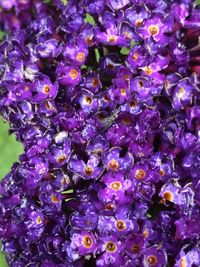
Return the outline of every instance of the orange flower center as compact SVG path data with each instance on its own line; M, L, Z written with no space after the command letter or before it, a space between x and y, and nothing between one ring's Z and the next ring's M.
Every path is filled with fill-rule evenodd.
M131 36L129 32L123 32L123 34L126 38L127 39L131 39Z
M87 96L86 95L85 100L88 105L91 105L92 103L92 98L89 96Z
M82 52L79 52L76 57L76 59L80 62L82 62L84 60L85 56L86 55Z
M87 45L91 45L92 43L92 39L94 38L90 35L88 36L87 36L85 40L87 44Z
M126 89L124 88L123 87L120 91L120 92L122 96L126 96Z
M130 75L126 74L128 75L123 75L123 79L127 81L130 81Z
M115 204L111 203L107 203L105 206L105 210L114 210L115 208Z
M139 170L136 170L135 174L135 178L141 180L139 179L143 179L146 175L146 172L142 169L137 169Z
M126 117L122 119L122 123L126 125L131 125L132 122L130 118Z
M75 69L71 69L69 73L69 75L72 79L76 79L78 76L78 71Z
M182 257L180 260L180 267L186 267L187 265L185 257Z
M136 24L137 27L141 27L142 25L143 20L141 19L137 19L135 24Z
M132 57L132 60L135 61L137 60L139 56L138 53L134 53Z
M119 164L117 160L113 159L108 163L108 167L113 170L115 171L119 168Z
M134 243L131 247L130 251L134 254L138 253L140 250L140 249L139 245L135 244Z
M42 223L42 220L40 216L37 216L36 221L36 222L38 225Z
M50 101L45 101L45 106L47 110L54 110L54 108L51 103Z
M150 266L152 266L156 265L158 261L156 256L155 255L151 255L147 257L147 261Z
M116 191L120 190L122 187L122 186L121 182L117 181L116 182L112 182L110 185L111 188Z
M160 176L164 176L165 175L165 171L162 169L161 168L159 172Z
M155 36L159 33L159 29L157 25L150 25L148 28L148 32L153 36Z
M96 78L92 78L92 86L95 87L98 85L98 79Z
M112 253L116 251L117 249L117 247L115 243L111 241L110 241L106 243L106 251Z
M125 221L120 220L116 221L116 225L115 223L117 229L120 231L124 231L126 228L126 223L124 222Z
M90 239L92 238L88 236L84 236L82 240L82 243L85 248L91 248L93 243L92 239Z
M180 88L177 94L178 98L182 98L184 96L185 92L185 91L184 87L180 87Z
M149 234L148 228L147 230L146 228L143 232L144 237L147 238L148 238Z
M90 176L93 172L93 171L92 167L88 166L87 165L84 169L84 173L88 176Z
M108 39L109 42L112 43L116 42L118 37L116 36L109 36Z
M60 155L57 159L57 162L60 163L61 163L66 159L66 155L62 154L64 155Z
M104 95L103 98L105 102L109 102L110 100L108 96L106 95Z
M49 93L51 89L49 85L45 85L43 88L43 92L46 94L48 94Z
M56 195L52 194L51 198L53 203L58 203L59 201L58 197Z
M133 101L129 104L130 108L136 108L137 106L137 102L135 101Z
M167 191L168 192L164 192L163 197L164 199L172 202L173 200L173 194L172 193Z
M139 88L143 88L144 84L143 85L143 81L140 80L138 83Z
M153 72L152 68L149 66L147 66L144 70L144 71L147 75L151 75Z

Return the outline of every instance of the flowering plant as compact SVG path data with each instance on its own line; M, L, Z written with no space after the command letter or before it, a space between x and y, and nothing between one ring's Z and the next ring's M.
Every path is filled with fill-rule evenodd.
M83 266L158 267L172 266L177 267L200 266L200 75L200 7L192 0L71 0L67 1L55 0L50 1L32 0L0 0L0 24L6 35L0 46L0 114L10 125L10 130L24 146L24 152L0 184L0 236L8 264L12 267L79 267Z

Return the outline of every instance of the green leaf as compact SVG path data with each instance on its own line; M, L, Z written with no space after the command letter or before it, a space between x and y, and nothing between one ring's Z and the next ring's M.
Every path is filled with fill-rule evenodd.
M136 43L133 39L131 42L131 49Z
M4 38L6 34L5 32L0 31L0 40L1 42Z
M124 55L128 55L130 51L130 49L126 47L123 47L120 51L121 54Z
M87 13L85 18L84 21L86 23L90 23L91 25L95 25L95 21L93 17L91 15Z
M44 0L42 1L46 4L51 4L52 2L52 0ZM69 0L59 0L65 5L66 5L68 1Z
M62 191L61 194L69 194L73 193L73 189L68 189L70 190Z
M8 263L7 265L5 257L3 253L0 253L0 266L3 267L8 267ZM1 242L0 244L0 252L1 250Z
M81 68L82 69L87 69L87 66L86 65L82 65Z
M65 199L65 202L67 202L76 198L68 198L70 199Z
M61 0L61 2L65 5L67 5L68 0Z
M200 0L196 0L196 5L200 5Z
M99 63L100 55L98 48L95 48L95 54L97 63Z
M0 152L1 150L0 157L0 179L2 179L10 170L14 162L18 161L18 159L19 155L23 153L23 147L21 143L17 142L14 134L10 135L9 135L8 131L9 129L9 125L3 122L3 121L0 117Z
M46 4L50 4L51 2L51 0L44 0L42 1Z

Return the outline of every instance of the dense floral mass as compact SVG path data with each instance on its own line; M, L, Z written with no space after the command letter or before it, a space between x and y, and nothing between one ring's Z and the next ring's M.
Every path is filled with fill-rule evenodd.
M10 125L10 130L24 146L24 152L0 184L0 237L2 241L2 248L10 267L102 267L141 267L196 267L200 266L200 76L200 7L192 0L71 0L67 1L17 0L0 0L0 23L2 31L6 33L4 40L0 43L0 111L2 116Z

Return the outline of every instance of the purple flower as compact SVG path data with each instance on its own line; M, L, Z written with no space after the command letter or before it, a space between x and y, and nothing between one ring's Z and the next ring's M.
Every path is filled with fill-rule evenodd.
M146 66L149 60L148 55L148 51L147 53L146 49L141 46L137 45L135 45L130 52L127 59L127 62L135 72L136 68Z
M134 235L127 236L126 240L125 241L125 250L127 254L130 257L136 259L140 257L142 253L145 246L144 238L143 236L138 234L134 234Z
M98 101L90 91L86 90L82 90L76 97L76 99L75 101L79 102L80 105L83 111L84 112L86 113L97 112L97 111L99 107Z
M61 63L62 64L59 64L56 70L57 80L59 84L67 86L73 86L77 85L80 81L80 71L77 67L73 66L68 66Z
M185 19L188 17L189 13L189 6L187 4L183 3L181 4L175 4L173 7L172 11L174 14L175 20L176 18L177 23L180 23L184 25Z
M92 233L85 231L81 231L80 233L78 232L73 233L72 237L71 238L71 247L72 249L77 251L80 255L83 255L94 254L97 246L97 242L94 235Z
M103 172L104 168L100 166L99 167L100 162L100 158L96 155L91 155L89 159L86 164L83 160L80 160L75 156L70 159L69 164L69 168L74 172L80 175L85 179L97 179Z
M172 202L177 205L189 207L191 204L193 207L194 203L194 193L191 187L187 185L183 188L182 189L177 180L172 180L165 184L161 189L160 196L162 196L162 201L165 205L166 200Z
M144 19L148 18L148 12L145 7L141 6L140 8L140 12L137 12L137 9L132 6L131 7L125 10L125 16L126 18L133 27L136 27L136 32L143 24Z
M101 81L99 75L95 73L87 73L89 74L85 76L84 79L83 83L83 87L88 89L89 90L94 93L99 92L99 91L102 87Z
M132 220L128 218L128 214L124 214L123 205L120 210L120 207L116 212L116 213L115 217L109 216L99 216L98 225L98 227L97 228L101 235L104 234L110 235L111 234L119 238L123 236L129 235L127 234L129 233L136 232L138 229L138 227L136 219L132 219Z
M143 265L146 266L153 266L158 267L165 266L167 262L167 256L165 250L161 249L162 248L157 248L155 245L154 247L150 247L145 250L144 253Z
M101 251L104 253L102 255L98 257L97 262L97 266L106 266L118 264L121 264L122 260L122 257L120 253L123 249L123 247L122 243L113 236L106 236L106 237L101 239L101 243L102 243L101 247Z
M98 220L98 215L95 210L92 206L92 203L84 203L79 207L79 211L76 211L71 215L70 220L71 225L74 227L86 230L95 230L96 226L97 228Z
M63 50L64 50L63 53L64 58L70 63L68 64L73 64L79 66L83 65L85 62L87 58L88 53L88 49L87 48L83 43L80 42L77 44L70 43L65 46Z
M167 35L164 34L172 31L173 23L172 24L172 19L169 17L166 19L165 20L158 17L154 17L154 18L145 20L144 25L139 31L140 36L145 39L152 37L155 42L159 42L160 44L165 45L168 43L168 39Z
M115 19L112 13L108 12L105 12L103 17L102 20L103 27L105 28L105 31L101 31L99 27L95 27L94 30L94 35L97 42L98 43L103 43L103 44L112 46L117 45L121 47L123 46L127 46L128 45L130 41L124 36L120 35L120 32L118 23L119 23L121 19L120 15L118 19Z
M49 148L49 152L48 157L50 163L54 165L54 167L59 167L67 163L69 159L71 151L70 148L70 143L67 139L62 147L57 146L53 145Z
M93 46L95 42L94 41L94 34L92 30L92 26L88 23L84 25L81 32L80 33L80 38L81 38L83 43L89 47Z
M87 149L88 153L101 154L105 151L109 149L109 143L107 139L104 136L98 135L90 142L89 142L86 151Z
M29 218L24 222L28 232L29 236L34 240L37 238L41 238L40 237L44 231L44 216L41 212L37 211L33 211L29 214Z
M93 1L95 0L90 1L92 0L88 0L86 1L87 5L86 10L87 8L88 13L91 13L93 15L98 15L102 14L102 13L104 10L105 4L104 0L100 0L96 1L97 0Z
M37 53L39 56L40 57L45 58L54 57L58 57L62 50L62 47L57 40L53 39L49 39L51 40L48 40L43 43L37 45L36 48Z
M126 192L130 191L131 185L131 181L127 179L125 180L122 172L114 172L112 173L108 173L103 176L101 180L105 185L106 187L99 190L98 195L99 199L105 203L115 202L118 205L127 204L125 203L130 203L131 199L131 196L126 195Z
M32 100L33 101L37 103L48 98L52 98L53 100L56 96L58 91L58 83L52 84L49 78L49 77L42 75L41 76L37 78L38 79L34 81L30 89L33 95ZM29 90L29 86L27 85L28 86L24 89L28 91Z
M130 169L133 164L133 158L131 154L132 153L126 153L124 154L121 148L116 147L109 150L104 156L104 164L107 169L111 171L117 171L121 170L125 171L129 169Z
M130 0L121 0L123 1L115 0L108 0L107 3L107 4L111 9L115 10L119 10L123 8L127 5L130 4Z
M10 9L14 6L15 2L16 1L12 0L14 1L2 0L0 4L2 8L6 9Z
M199 233L200 229L200 224L199 226L198 218L194 216L191 218L183 217L175 222L176 229L176 233L175 235L177 239L181 239L182 240L188 238L198 238Z
M174 165L173 158L169 158L165 155L162 153L155 153L152 157L150 161L150 165L154 168L158 168L159 173L160 177L160 179L164 181L169 179L172 174L174 169Z
M184 108L186 105L190 105L192 102L194 90L194 86L191 83L189 79L182 79L178 84L173 93L173 106L176 110Z
M131 170L129 175L130 179L134 180L135 179L139 181L150 181L151 179L151 173L147 164L145 163L143 164L135 164Z
M191 250L189 250L186 254L183 249L181 251L179 257L178 257L174 266L176 267L181 266L194 265L198 265L200 260L200 255L199 248L194 248Z

